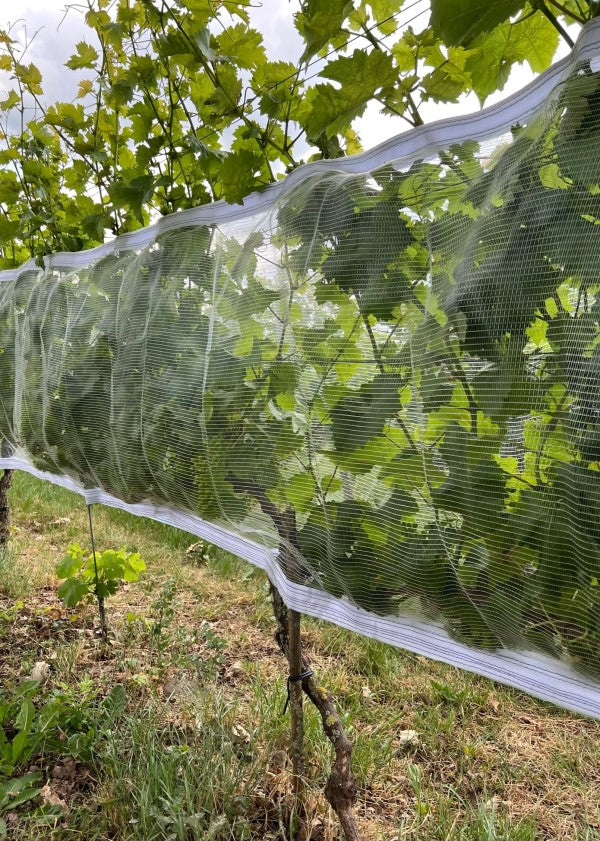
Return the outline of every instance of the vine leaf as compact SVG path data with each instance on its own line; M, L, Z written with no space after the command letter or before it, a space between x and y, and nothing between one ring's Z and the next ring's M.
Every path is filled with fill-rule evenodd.
M483 4L478 0L432 0L430 25L443 41L454 46L468 46L481 32L489 32L521 10L527 4L522 0L491 0Z

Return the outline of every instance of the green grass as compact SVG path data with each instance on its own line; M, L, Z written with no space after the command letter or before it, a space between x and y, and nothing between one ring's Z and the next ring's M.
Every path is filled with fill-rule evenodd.
M0 548L0 579L2 590L6 595L16 599L24 596L27 592L29 588L29 581L24 569L15 559L13 550L4 548Z
M60 750L35 760L56 796L69 808L40 802L15 812L8 824L11 841L152 841L222 841L229 839L279 841L295 837L287 749L289 720L281 715L285 694L285 667L272 638L274 627L265 575L220 550L186 552L197 538L111 508L93 507L97 546L139 551L149 567L143 578L107 601L113 640L109 653L104 652L95 634L95 610L63 612L57 601L53 569L72 539L88 546L86 510L83 499L19 473L12 488L13 528L10 551L0 556L0 677L7 687L19 685L39 659L50 664L50 678L39 690L38 707L56 690L76 700L86 686L93 751L87 756L84 737L72 740L72 758L77 770L75 782L64 783ZM600 726L502 686L308 618L304 622L305 648L323 684L333 692L354 745L354 762L359 789L356 811L366 837L375 841L600 841L597 782L600 777ZM305 709L308 777L307 812L317 840L334 841L340 832L321 794L332 757L315 710ZM107 724L102 700L116 683L124 687L126 706ZM407 730L416 731L413 740L402 736Z
M260 778L261 764L252 754L251 747L234 745L231 729L235 711L231 703L218 694L211 693L210 699L201 697L190 703L190 714L195 718L187 727L163 724L161 709L151 707L136 717L126 720L112 739L106 741L98 760L98 771L107 794L103 810L106 836L136 841L160 841L166 837L179 841L195 838L250 838L251 829L248 819L251 798Z

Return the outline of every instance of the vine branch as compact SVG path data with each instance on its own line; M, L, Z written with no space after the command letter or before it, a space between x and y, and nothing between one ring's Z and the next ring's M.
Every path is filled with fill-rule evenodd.
M554 14L545 4L544 0L537 0L536 5L538 9L548 20L564 39L571 49L574 47L574 41L566 30L558 20Z

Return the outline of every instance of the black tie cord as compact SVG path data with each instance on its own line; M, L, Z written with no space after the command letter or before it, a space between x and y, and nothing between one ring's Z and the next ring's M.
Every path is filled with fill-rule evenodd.
M312 669L307 669L297 675L289 675L287 679L287 696L282 715L286 714L291 698L290 694L290 690L291 684L307 679L313 676L314 673Z

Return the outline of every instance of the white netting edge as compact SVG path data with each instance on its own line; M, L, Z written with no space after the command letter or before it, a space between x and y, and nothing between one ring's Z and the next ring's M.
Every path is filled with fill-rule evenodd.
M100 503L186 531L242 558L263 570L278 589L289 607L311 617L325 620L357 633L524 691L538 698L561 706L574 712L600 719L600 693L585 682L584 678L566 664L533 651L512 652L475 650L450 638L443 628L411 618L382 617L368 612L343 599L337 598L323 591L288 581L277 562L277 553L195 516L148 503L128 504L99 489L85 489L74 479L38 470L22 457L0 458L0 468L20 470L83 496L88 504Z

